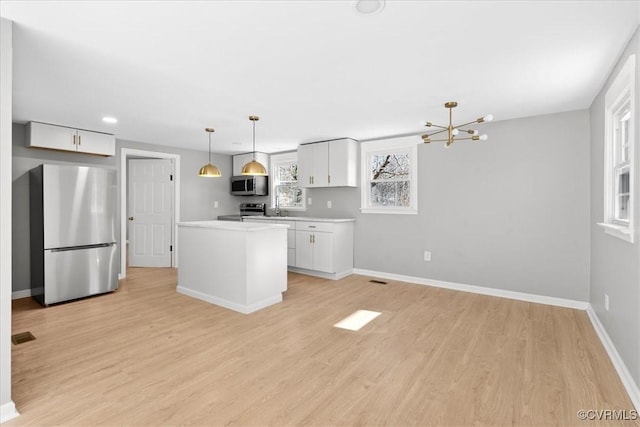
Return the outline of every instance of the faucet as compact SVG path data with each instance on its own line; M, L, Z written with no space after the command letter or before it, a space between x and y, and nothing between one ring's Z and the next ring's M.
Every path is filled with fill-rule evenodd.
M275 198L275 214L276 216L280 216L279 199L278 195L276 195Z

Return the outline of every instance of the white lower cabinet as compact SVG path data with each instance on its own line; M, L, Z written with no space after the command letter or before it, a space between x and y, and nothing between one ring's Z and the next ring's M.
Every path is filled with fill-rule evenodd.
M288 255L288 265L292 271L329 278L336 279L352 274L353 266L353 220L302 221L297 219L259 217L257 218L245 218L243 222L263 222L285 224L289 225L287 237Z
M340 276L350 274L353 269L353 222L316 222L298 221L296 225L296 263L295 267Z
M287 235L288 257L287 255L288 262L288 266L296 266L296 225L295 221L278 221L278 223L291 225L287 231Z
M334 273L333 264L333 232L328 230L326 231L316 231L296 230L296 267L325 272L330 273ZM298 224L306 227L309 223Z

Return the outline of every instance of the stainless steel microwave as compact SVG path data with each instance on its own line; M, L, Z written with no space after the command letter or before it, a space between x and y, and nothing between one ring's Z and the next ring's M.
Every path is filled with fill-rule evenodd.
M248 176L243 175L239 176L235 176L231 177L231 195L249 195L264 196L268 195L268 176Z

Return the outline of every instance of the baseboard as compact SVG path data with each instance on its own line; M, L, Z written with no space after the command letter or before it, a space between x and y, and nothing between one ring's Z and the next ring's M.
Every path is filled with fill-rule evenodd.
M634 406L636 410L640 411L640 390L634 380L612 341L598 317L590 303L586 311L593 326L610 358Z
M15 406L14 401L9 402L4 404L0 406L0 423L3 423L12 419L20 415Z
M589 302L545 296L478 286L415 277L362 269L354 269L352 273L356 274L406 282L411 283L442 288L511 299L574 309L586 310L589 305Z
M221 298L210 295L181 286L177 286L177 292L190 297L194 298L219 306L244 314L249 314L266 307L282 302L283 298L281 293L278 294L252 304L240 304Z
M31 289L28 289L24 290L16 291L12 292L12 300L24 298L31 297L32 294Z
M339 280L350 275L354 273L354 270L352 269L341 272L335 273L329 273L301 268L289 266L288 271L312 276L334 280Z

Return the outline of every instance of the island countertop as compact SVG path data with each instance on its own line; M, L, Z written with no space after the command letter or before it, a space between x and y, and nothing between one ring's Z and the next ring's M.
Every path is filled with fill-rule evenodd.
M176 225L183 227L201 228L238 231L245 231L249 232L277 228L288 228L289 226L285 224L276 224L265 222L264 224L260 223L254 223L236 222L228 221L209 220L205 221L194 221L180 222Z

